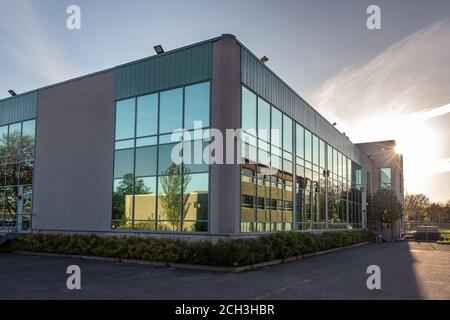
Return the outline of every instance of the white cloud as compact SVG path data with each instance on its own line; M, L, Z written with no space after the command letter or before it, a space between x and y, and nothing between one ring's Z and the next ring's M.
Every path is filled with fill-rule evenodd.
M66 62L64 48L57 40L51 37L49 30L44 27L44 23L45 19L35 7L36 2L29 0L21 0L19 1L9 1L0 3L0 29L3 35L8 40L2 40L2 50L20 67L25 69L30 75L39 77L41 81L48 84L61 81L78 75L79 73L75 67ZM66 26L62 22L61 29Z
M314 106L330 120L338 122L338 128L347 133L354 142L396 139L404 154L405 176L405 183L410 192L427 192L426 177L435 172L445 172L450 170L448 163L449 154L445 154L450 133L450 127L439 127L437 120L449 117L450 109L450 20L444 20L421 30L409 36L385 50L366 63L347 67L327 81L313 93L311 100ZM445 188L450 192L448 181L437 181Z

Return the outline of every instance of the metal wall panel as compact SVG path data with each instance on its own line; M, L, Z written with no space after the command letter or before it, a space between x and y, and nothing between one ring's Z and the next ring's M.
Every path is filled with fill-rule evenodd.
M36 117L37 109L37 92L31 92L31 93L20 95L2 100L0 102L0 126L3 125L16 122L32 119Z
M286 114L329 144L359 164L362 164L362 160L363 154L358 150L356 146L347 139L321 115L309 105L285 83L269 69L265 66L250 52L245 48L241 46L241 79L243 83Z
M154 56L150 58L134 63L116 68L116 99L121 99L139 95L196 82L208 80L211 78L212 52L212 42L213 41L158 56Z

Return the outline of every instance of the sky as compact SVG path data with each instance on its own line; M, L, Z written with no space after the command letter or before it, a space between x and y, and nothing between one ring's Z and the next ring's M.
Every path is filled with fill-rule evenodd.
M277 0L192 0L188 1L114 0L0 0L0 98L7 97L9 88L20 93L152 55L154 45L162 44L166 51L226 33L235 34L256 56L269 56L268 66L274 71L331 122L337 122L337 128L347 134L353 143L380 140L397 139L398 150L404 154L405 188L407 193L424 193L434 201L447 201L450 196L450 0L394 0L386 1L344 0ZM66 27L67 7L74 4L81 8L81 30L70 30ZM366 25L368 6L374 4L381 8L381 30L369 30Z

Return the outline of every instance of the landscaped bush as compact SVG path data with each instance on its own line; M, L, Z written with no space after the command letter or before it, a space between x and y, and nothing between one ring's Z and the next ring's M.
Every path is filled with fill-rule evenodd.
M293 232L279 233L261 236L257 238L248 238L232 240L224 240L216 242L206 241L191 242L165 238L117 237L101 237L94 235L60 235L37 233L31 234L21 238L11 245L14 250L63 254L70 255L81 255L166 262L231 267L249 265L276 259L283 259L329 249L346 246L367 241L371 241L375 238L371 231L338 231L318 234Z

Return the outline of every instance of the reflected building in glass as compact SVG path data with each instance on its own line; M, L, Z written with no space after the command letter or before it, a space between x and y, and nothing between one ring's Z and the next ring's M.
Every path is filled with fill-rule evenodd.
M295 231L359 229L367 227L367 202L371 194L381 188L395 190L401 199L403 192L402 158L391 151L393 141L355 145L307 103L232 35L223 35L216 38L12 97L0 101L0 228L23 232L76 232L122 234L158 234L192 238L222 238L282 231ZM212 133L217 128L223 135L223 145L212 147L213 142L220 142ZM231 147L225 143L227 129L237 136ZM226 164L216 161L221 153Z

